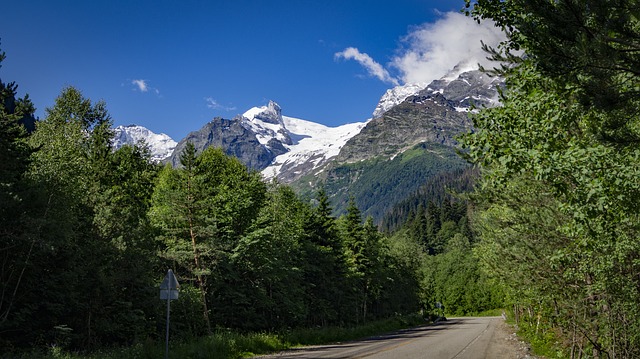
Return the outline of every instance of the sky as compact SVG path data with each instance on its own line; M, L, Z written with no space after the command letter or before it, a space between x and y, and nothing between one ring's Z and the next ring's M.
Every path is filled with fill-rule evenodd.
M177 141L217 116L229 119L256 106L265 106L271 99L280 105L284 115L335 126L369 119L378 101L387 89L407 83L427 82L440 77L461 60L483 61L480 40L493 44L501 39L501 33L489 23L478 24L460 14L464 0L212 0L208 1L172 0L22 0L4 2L0 24L0 48L7 56L0 69L0 81L17 83L19 95L29 94L37 109L36 115L42 119L64 87L73 86L93 101L104 100L115 125L140 124L157 133L165 133Z

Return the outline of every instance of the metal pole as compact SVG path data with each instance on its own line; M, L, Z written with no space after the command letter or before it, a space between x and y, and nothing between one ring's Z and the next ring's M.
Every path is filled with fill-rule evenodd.
M168 280L167 301L167 308L166 329L166 338L165 355L165 359L168 359L169 347L169 334L170 316L170 312L171 290L171 279Z

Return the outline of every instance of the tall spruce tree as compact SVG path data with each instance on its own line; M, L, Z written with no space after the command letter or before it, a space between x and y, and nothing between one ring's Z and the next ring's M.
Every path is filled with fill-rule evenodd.
M0 260L3 264L0 270L0 326L0 332L10 333L19 328L29 320L28 316L20 315L20 303L24 293L29 291L29 282L34 252L37 242L28 235L29 220L28 205L30 191L25 174L28 169L31 150L27 143L27 133L23 119L32 118L35 110L28 96L17 98L17 85L13 82L5 84L0 78ZM13 338L10 334L0 340L0 347L10 348L11 344L4 340ZM0 66L6 54L0 50Z
M317 206L309 211L304 225L305 239L304 243L305 265L306 300L309 309L308 324L325 326L332 324L339 324L345 320L340 314L344 312L348 301L346 276L347 272L344 252L336 226L336 219L331 215L332 211L325 189L321 188L317 194Z

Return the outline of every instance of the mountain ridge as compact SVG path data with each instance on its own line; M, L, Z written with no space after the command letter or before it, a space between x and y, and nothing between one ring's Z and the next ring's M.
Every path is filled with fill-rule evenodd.
M228 155L237 157L251 169L261 172L265 180L275 178L282 183L290 184L303 197L312 198L317 187L325 187L334 207L336 216L344 212L349 197L353 195L364 216L371 216L379 223L387 210L426 181L440 172L461 169L468 165L456 154L457 136L473 129L469 114L479 107L498 105L498 87L503 86L502 79L487 76L467 63L462 63L443 76L426 85L408 85L391 89L382 96L372 118L365 121L330 127L310 121L283 115L280 106L272 100L265 106L254 107L231 119L215 118L196 131L190 133L178 143L167 161L179 167L179 155L187 142L193 142L198 152L209 146L221 147Z

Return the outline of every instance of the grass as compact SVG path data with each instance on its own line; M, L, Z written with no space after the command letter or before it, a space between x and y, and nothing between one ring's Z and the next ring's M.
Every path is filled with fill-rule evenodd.
M536 324L525 320L521 320L516 327L518 337L526 342L530 345L533 354L551 359L563 359L568 358L566 350L562 345L558 337L553 329L542 327L536 328ZM509 311L507 318L507 323L511 325L515 325L513 314Z
M392 331L424 324L424 319L417 315L408 317L397 317L385 320L381 320L350 328L334 327L307 329L295 329L280 333L252 333L244 334L233 332L229 330L220 330L210 336L198 338L187 341L170 343L169 358L200 359L214 358L219 359L230 359L247 358L252 356L273 353L290 348L308 345L326 344L351 340L372 336ZM164 358L165 346L164 342L148 342L128 347L98 351L88 354L66 352L59 347L51 347L46 351L34 352L11 358L24 359L151 359Z

